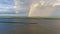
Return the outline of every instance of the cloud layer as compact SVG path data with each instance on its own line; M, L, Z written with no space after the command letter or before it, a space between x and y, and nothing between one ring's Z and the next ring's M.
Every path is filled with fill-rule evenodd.
M17 12L21 16L23 15L23 16L29 16L30 15L30 16L51 16L53 14L53 15L59 15L59 14L55 14L58 13L60 10L56 12L57 9L56 8L52 8L50 7L50 8L47 7L43 7L46 6L47 4L50 5L54 3L57 3L58 4L56 1L58 0L44 0L45 2L44 6L41 7L41 5L40 5L40 1L42 4L43 5L43 3L41 2L41 0L17 0L18 1L18 5L15 5L15 3L14 0L10 0L10 1L9 0L5 0L3 1L3 0L0 0L0 12L5 12L6 13L6 12L9 13L11 11L11 13L13 14L12 12L15 12L16 13ZM18 8L19 10L16 9ZM18 6L20 6L18 7ZM50 8L51 8L51 9ZM59 8L60 9L60 8ZM49 9L50 9L50 10Z
M37 17L50 17L50 16L57 16L57 15L60 15L60 14L55 14L58 13L60 10L58 11L58 7L60 7L60 5L57 5L57 4L60 4L59 2L60 2L60 1L57 0L44 0L42 1L42 0L35 0L35 1L33 0L33 3L31 4L31 6L30 6L30 12L29 12L29 16L33 17L33 16L36 17L37 16ZM56 7L55 6L53 7L54 3L57 7ZM44 1L45 1L45 4ZM40 3L40 2L42 2ZM60 8L59 9L60 9ZM57 12L56 11L57 11ZM55 12L56 12L56 13ZM53 15L54 14L54 15Z

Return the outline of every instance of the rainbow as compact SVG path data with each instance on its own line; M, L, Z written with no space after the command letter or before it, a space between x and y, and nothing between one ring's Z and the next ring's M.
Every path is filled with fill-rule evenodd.
M31 4L30 9L28 15L30 17L36 17L38 14L38 17L47 17L52 16L50 15L54 12L55 8L53 7L49 7L47 9L45 5L45 9L40 10L42 9L38 10L36 9L40 9L36 7L42 7L38 4L40 3L35 3L37 4ZM36 11L35 12L35 10L36 10ZM36 13L37 13L37 14L36 15Z

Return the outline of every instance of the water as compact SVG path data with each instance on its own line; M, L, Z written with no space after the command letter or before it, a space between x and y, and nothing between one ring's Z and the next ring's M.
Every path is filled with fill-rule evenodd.
M25 18L21 18L19 19L17 18L15 19L15 18L11 18L9 19L9 18L0 18L1 23L0 23L0 34L60 34L60 20L48 20L46 19L46 20L43 20L43 19L25 19ZM5 21L5 23L2 23L2 21ZM16 23L10 23L10 22L16 22ZM8 23L6 23L7 21ZM11 21L10 20L11 20ZM17 22L16 21L17 21ZM19 22L19 23L18 23ZM21 22L22 22L22 23Z

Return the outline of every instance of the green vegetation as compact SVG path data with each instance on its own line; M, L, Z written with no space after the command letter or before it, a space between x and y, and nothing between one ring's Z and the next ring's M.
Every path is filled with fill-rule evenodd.
M0 18L22 18L33 19L40 19L38 20L43 19L53 20L57 19L60 20L60 17L54 17L56 16L52 17L32 17L20 16L0 16Z

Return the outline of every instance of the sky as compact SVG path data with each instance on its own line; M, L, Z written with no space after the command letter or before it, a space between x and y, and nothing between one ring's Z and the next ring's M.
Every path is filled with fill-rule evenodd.
M19 14L20 16L24 15L22 16L27 16L30 12L34 12L29 10L31 9L31 6L32 4L37 3L41 0L16 0L19 2L19 6L20 10L19 9L18 13L16 13L16 9L14 8L16 8L15 4L13 0L0 0L0 14ZM54 10L51 14L51 16L60 16L60 9L59 11L60 7L59 9L57 8L55 9ZM55 0L44 0L47 2L53 3L57 1ZM36 10L37 12L41 10ZM33 9L33 8L32 7L32 9ZM35 11L35 8L34 9ZM46 11L46 13L47 13L47 12ZM40 13L39 14L40 16ZM36 15L37 15L37 14L36 13Z
M0 14L16 14L16 9L14 8L16 8L14 0L0 0ZM17 0L19 3L19 8L20 8L17 14L19 14L20 16L24 15L22 16L27 16L29 9L30 3L29 2L31 1L25 0Z
M55 7L49 7L48 8L46 7L44 8L44 5L42 6L40 5L40 3L39 3L41 0L35 0L31 6L31 8L30 8L30 13L29 16L34 16L35 18L37 15L38 17L51 17L51 16L60 16L60 1L57 2L57 0L45 0L45 4L47 4L47 6L51 3L52 3L52 6L55 5ZM36 2L35 2L36 1ZM48 3L47 2L48 2ZM59 2L59 3L58 3ZM59 4L59 5L58 5Z

